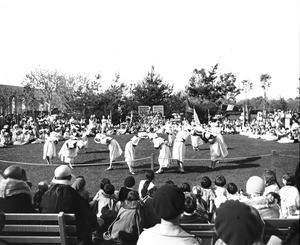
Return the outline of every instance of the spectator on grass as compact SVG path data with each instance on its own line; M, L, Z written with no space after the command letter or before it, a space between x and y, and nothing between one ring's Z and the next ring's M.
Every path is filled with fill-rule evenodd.
M202 194L202 198L204 202L204 205L209 216L212 217L213 213L215 209L214 198L215 200L215 194L212 188L212 183L211 179L207 176L203 176L201 180Z
M264 224L259 214L256 209L250 206L236 200L228 200L224 203L222 203L216 212L215 226L216 232L219 238L215 244L218 245L235 245L239 244L248 245L259 245L263 244L262 239L263 232L264 228Z
M52 180L50 189L43 195L41 203L42 213L57 213L61 212L70 213L74 213L76 217L77 235L78 241L84 244L92 244L92 231L99 229L96 216L92 211L89 205L84 199L76 190L71 187L75 180L75 176L71 173L71 169L65 165L61 165L55 169L54 173L54 177Z
M132 190L133 190L133 186L135 185L135 180L133 176L127 176L124 180L124 186L120 188L120 189L119 193L118 198L119 203L118 206L122 205L120 204L125 201L129 192Z
M154 187L154 183L153 183L155 176L154 171L152 170L146 170L145 173L145 179L141 180L139 184L138 191L141 201L147 194L148 190L149 190Z
M107 184L111 184L110 180L106 178L103 178L100 183L99 187L99 191L96 194L93 199L90 203L90 205L92 208L94 213L97 214L98 212L98 200L100 195L103 191L105 185Z
M238 192L238 189L235 183L231 182L229 184L228 182L227 189L227 199L230 200L239 200L240 198L240 196Z
M203 195L203 191L201 187L199 186L194 186L192 189L191 193L195 196L196 200L196 206L197 204L196 211L196 212L200 214L200 215L204 217L208 220L210 220L210 216L211 217L207 210L207 205L206 201L204 201L202 197Z
M179 187L181 188L183 192L191 192L191 187L189 183L186 182L182 183L183 184Z
M226 181L225 177L223 175L219 175L215 178L214 183L215 184L214 189L215 197L214 202L217 209L219 207L221 203L225 202L227 200L226 193L227 195L227 191L225 187Z
M276 176L276 173L274 171L270 170L266 170L264 174L263 178L265 182L265 190L263 194L264 196L269 193L272 192L280 193L279 192L280 188L280 184L279 186Z
M89 192L85 189L86 183L85 178L83 176L80 176L76 177L75 181L72 185L73 188L88 202L89 202Z
M108 241L119 244L136 244L138 238L142 231L143 223L143 219L140 200L138 192L134 190L130 190L128 194L126 200L122 203L121 207L118 212L117 217L109 227L107 232L103 233L103 238Z
M281 205L282 217L285 218L289 216L293 216L297 210L299 210L300 205L300 201L299 192L295 185L296 184L295 175L289 172L286 172L282 177L282 181L284 186L280 189L279 193L281 200Z
M143 232L139 237L136 245L154 245L152 244L161 245L185 244L188 245L199 245L198 241L196 240L194 236L184 231L180 226L179 220L184 208L184 202L185 200L183 191L178 187L174 185L164 184L158 188L154 195L153 202L153 208L156 215L161 219L161 223L157 224L153 227L145 230Z
M208 217L201 213L197 212L197 201L195 195L189 192L185 192L185 200L183 212L180 219L180 223L208 223Z
M32 201L32 193L27 181L26 171L18 166L12 165L5 169L3 173L3 177L0 182L0 210L7 213L31 213L35 212L35 210Z
M43 211L42 210L42 208L40 206L40 202L41 204L42 197L44 194L49 188L49 186L47 182L43 181L38 183L38 191L35 193L33 198L34 204L35 209L39 212Z

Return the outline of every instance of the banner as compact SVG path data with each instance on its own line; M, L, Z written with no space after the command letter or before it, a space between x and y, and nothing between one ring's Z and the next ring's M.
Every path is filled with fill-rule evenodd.
M194 113L194 120L196 124L196 125L200 125L201 124L198 116L196 112L195 108L193 109Z

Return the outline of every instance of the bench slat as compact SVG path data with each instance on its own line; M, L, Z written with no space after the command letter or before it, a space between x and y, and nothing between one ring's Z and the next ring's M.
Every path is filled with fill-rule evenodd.
M5 216L5 220L8 221L12 220L15 221L24 221L28 220L29 221L33 220L50 221L58 221L58 214L42 214L34 213L28 214L6 213ZM64 214L66 221L75 221L76 219L74 214Z
M23 236L19 236L15 237L11 236L1 236L1 241L7 242L10 243L26 243L30 244L39 243L55 243L60 244L61 242L61 240L59 236L57 237L50 236L46 237L41 237ZM67 243L70 244L76 244L77 242L77 238L75 237L67 237Z
M20 225L16 224L16 225L11 224L7 224L2 230L1 232L38 232L42 233L49 232L59 232L59 226L57 225ZM74 225L66 225L66 232L68 233L72 233L76 232L76 226Z

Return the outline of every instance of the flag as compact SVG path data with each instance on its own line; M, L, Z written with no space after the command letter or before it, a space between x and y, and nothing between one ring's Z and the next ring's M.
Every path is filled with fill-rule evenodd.
M193 109L194 113L194 120L196 124L196 125L200 125L201 124L197 114L195 108Z

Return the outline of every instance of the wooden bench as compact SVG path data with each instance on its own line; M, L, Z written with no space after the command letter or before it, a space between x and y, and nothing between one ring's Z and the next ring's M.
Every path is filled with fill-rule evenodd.
M280 238L280 239L284 239L289 231L289 228L298 220L296 219L264 219L265 225L264 233L263 238L263 242L266 244L272 235L274 235ZM190 223L188 224L180 224L180 225L183 229L189 233L201 238L203 240L203 244L211 245L215 243L218 238L218 237L215 231L214 224L194 224Z
M265 242L265 245L272 235L274 235L278 237L283 240L286 236L289 231L289 228L292 227L295 222L299 221L299 219L264 219L265 225L263 240L264 244Z
M203 224L198 223L192 224L194 223L187 223L185 224L183 223L179 225L187 232L194 235L197 237L201 238L203 244L208 245L213 245L218 238L216 233L215 230L214 224L207 224L203 223Z
M29 214L21 213L5 213L5 223L4 227L0 232L0 242L12 244L60 244L64 245L71 244L77 244L76 227L74 214L66 214L62 212L58 214L47 214L33 213Z

